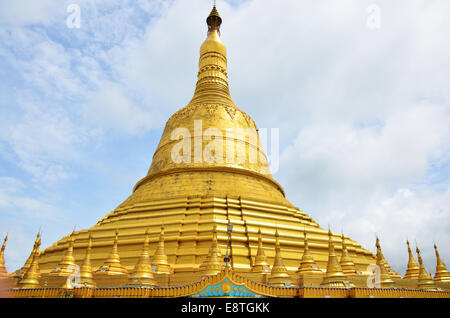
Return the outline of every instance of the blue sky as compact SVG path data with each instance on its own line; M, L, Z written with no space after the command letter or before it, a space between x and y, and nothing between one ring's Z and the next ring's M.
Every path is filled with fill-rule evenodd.
M329 222L335 232L341 230L373 251L375 232L379 234L385 255L397 271L404 275L407 259L405 238L419 242L429 272L434 273L435 261L432 245L435 240L445 261L450 261L450 168L450 78L450 41L445 31L450 29L449 21L445 14L450 8L448 1L320 1L293 1L250 0L246 1L216 1L223 19L222 38L228 48L229 76L232 97L238 106L252 116L259 127L280 129L280 169L274 176L285 189L289 200L309 214L325 228ZM146 174L166 120L177 110L186 105L192 96L196 79L199 47L206 35L205 19L211 8L211 1L202 0L144 1L111 1L1 0L0 10L0 236L10 235L5 257L9 272L21 266L29 254L36 232L42 227L44 248L76 228L89 228L127 198L136 182ZM81 7L81 28L69 29L66 24L67 6L75 2ZM368 8L372 3L380 7L380 29L367 27Z

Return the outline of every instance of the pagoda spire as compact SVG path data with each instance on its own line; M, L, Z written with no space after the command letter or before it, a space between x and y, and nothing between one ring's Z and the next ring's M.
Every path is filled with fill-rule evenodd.
M63 276L67 276L71 275L74 271L76 267L75 259L73 255L74 239L74 232L72 232L68 241L68 246L65 254L63 258L59 263L57 268L51 273L54 275Z
M33 248L31 252L24 265L15 273L15 277L19 279L20 280L24 275L30 266L35 253L35 251L38 245L40 245L40 234L41 236L40 230L37 235L34 243Z
M84 260L80 270L80 283L82 286L89 287L95 287L92 270L91 261L92 238L92 237L91 233L90 235L89 233L89 239Z
M342 270L345 275L356 275L356 267L349 254L347 248L345 244L345 238L343 233L342 236L342 254L341 258L340 263Z
M377 255L376 265L379 266L380 270L380 283L382 288L389 288L393 286L394 282L391 278L391 276L388 270L386 265L387 263L382 252L380 242L378 237L376 237L376 241Z
M4 254L6 246L6 243L8 239L8 235L5 236L0 252L0 279L7 278L9 277L5 264Z
M154 277L152 273L152 268L150 260L149 245L150 239L149 230L147 229L145 233L145 237L143 249L139 260L135 266L134 270L131 276L129 281L129 285L135 285L154 286L155 282Z
M435 281L444 282L450 282L450 274L447 269L445 264L444 263L441 259L436 244L434 244L434 246L436 257L437 263L436 268L436 272L434 278Z
M302 274L308 274L321 273L321 271L316 264L313 257L310 252L308 243L306 230L304 230L304 250L303 254L297 273Z
M408 263L407 270L403 278L408 279L418 279L419 275L419 266L414 258L414 257L411 250L409 241L407 239L406 243L407 242L408 251L409 259Z
M320 286L329 287L345 288L350 284L346 280L345 274L344 274L336 256L332 236L331 230L329 228L328 232L329 240L329 254L326 274Z
M266 274L270 271L270 266L268 262L267 263L267 258L265 254L262 240L262 236L261 229L258 229L258 248L254 264L252 268L252 272L257 273Z
M158 246L152 258L152 266L156 269L153 271L157 274L170 274L171 269L168 260L167 256L165 252L164 239L164 226L162 226L161 229L159 241Z
M39 280L40 276L39 261L39 248L41 243L40 236L40 232L37 238L33 249L32 258L29 266L26 270L23 276L18 283L19 288L25 289L32 288L38 288L40 285Z
M271 285L284 287L288 284L292 283L291 279L284 264L281 254L278 229L276 229L275 235L276 239L275 254L274 262L271 273L269 279L269 284Z
M217 236L217 232L216 225L214 225L213 232L213 241L209 251L208 256L206 262L206 270L205 275L209 276L213 276L218 274L222 269L223 268L223 264L221 260L221 255L220 251L218 247Z
M419 247L418 247L416 243L416 252L418 256L419 266L418 287L420 289L436 289L436 287L431 276L426 270L424 266Z
M231 99L229 90L227 70L226 48L220 37L220 27L222 23L222 19L219 14L215 5L206 20L208 27L207 37L201 46L200 51L198 78L194 95L191 101L191 103L195 101L200 103L207 102L211 103L216 99L219 101L225 98L234 106L234 104Z
M380 251L383 263L384 263L387 273L393 278L402 278L400 274L393 270L385 258L381 251L381 249L379 239L377 235L376 240L377 252L378 250ZM378 248L379 246L379 249Z
M128 275L128 272L125 267L121 264L120 259L120 257L118 251L118 231L116 228L115 237L115 238L112 250L110 253L108 258L101 267L97 269L96 274L117 275Z

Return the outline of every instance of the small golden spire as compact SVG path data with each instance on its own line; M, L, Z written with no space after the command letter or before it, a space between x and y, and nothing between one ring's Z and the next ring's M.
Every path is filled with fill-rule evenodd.
M321 271L316 264L313 257L310 252L309 249L307 237L306 230L304 230L304 251L297 273L302 274L312 274L321 273Z
M267 263L267 258L264 251L262 239L262 234L260 228L258 231L258 248L257 253L255 258L255 262L252 268L252 272L257 273L266 274L270 271L270 266L268 262Z
M2 247L0 251L0 279L7 278L9 277L9 275L5 266L4 251L5 253L6 243L8 239L8 235L7 234L3 242Z
M288 274L286 267L285 268L281 254L279 240L279 236L278 229L276 229L275 236L276 237L275 256L274 262L269 280L269 284L271 285L284 287L287 284L291 284L292 280Z
M68 241L68 246L65 254L63 258L58 265L58 266L52 273L52 275L61 276L68 276L72 274L75 270L76 266L75 259L73 255L74 239L74 232L72 232Z
M154 269L154 273L159 274L170 274L171 270L166 253L165 254L164 237L164 226L162 226L161 229L158 247L157 248L152 258L152 266Z
M356 267L349 254L345 244L345 238L343 233L342 236L342 253L340 263L342 270L345 275L356 275Z
M81 286L88 287L95 287L92 270L91 261L92 238L92 237L91 233L90 235L89 233L89 239L84 260L80 270L80 282Z
M108 258L101 267L97 269L96 274L115 275L128 275L128 272L124 266L123 267L120 261L120 257L118 251L118 231L116 228L115 237L115 238L112 250Z
M434 246L436 257L437 263L436 268L436 272L434 278L435 281L444 282L450 282L450 274L447 269L445 264L444 263L441 259L436 244L434 244Z
M213 232L213 241L209 251L207 259L205 264L206 270L205 275L208 276L212 276L216 275L222 271L223 267L223 263L221 259L221 255L220 251L218 247L217 236L217 232L216 225L214 225Z
M397 278L402 278L400 274L393 270L385 258L382 252L381 251L381 247L380 245L378 236L376 236L376 240L377 252L377 254L379 249L381 256L381 257L387 272L388 273L390 277Z
M321 286L327 287L331 287L342 288L350 287L350 284L347 282L345 274L344 274L336 256L332 236L331 230L329 228L328 232L329 238L329 255L328 259L327 270L323 280Z
M34 257L37 246L41 244L40 238L41 232L40 234L40 230L37 235L34 243L33 248L30 254L23 267L19 269L19 270L15 272L14 277L18 279L19 280L21 279L30 267L32 262L33 257Z
M433 280L431 276L426 270L424 266L420 251L416 242L416 252L418 256L419 266L418 287L420 289L436 289L436 287Z
M379 265L380 271L380 284L382 288L389 288L393 286L394 285L394 281L392 280L388 270L387 271L386 265L387 263L382 252L378 236L376 238L377 255L377 259L376 263L378 267Z
M129 285L153 286L155 285L154 277L152 273L152 268L150 260L149 245L150 239L149 232L148 228L145 233L145 237L143 249L139 260L135 266L134 270L131 276L129 281Z
M33 253L30 265L23 275L23 277L18 281L19 288L25 289L32 288L38 288L40 285L39 280L40 276L39 261L39 248L41 243L40 239L40 235L39 233L37 238L33 249Z
M408 249L409 259L408 263L407 270L403 278L406 279L418 279L419 275L419 266L414 258L414 257L411 250L409 241L407 239L407 245Z

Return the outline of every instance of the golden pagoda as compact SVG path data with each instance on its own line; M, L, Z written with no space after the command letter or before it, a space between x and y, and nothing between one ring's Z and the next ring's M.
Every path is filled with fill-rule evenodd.
M12 274L14 277L16 281L16 283L22 278L30 266L32 262L32 260L35 254L35 252L39 244L40 246L41 242L40 237L40 232L38 232L34 243L33 248L23 267L18 270ZM38 270L39 272L39 267Z
M419 264L418 289L436 289L436 287L433 280L431 276L426 270L424 266L420 251L418 246L416 244L416 251L418 256Z
M63 258L55 269L49 274L52 276L68 276L72 274L75 270L76 266L75 259L73 253L73 249L74 243L73 232L70 236L66 253Z
M170 274L171 272L171 267L168 262L168 258L165 251L164 238L164 226L162 226L161 229L158 247L157 248L152 258L152 267L154 267L154 272L158 274Z
M283 188L271 175L266 155L260 141L257 126L250 116L235 105L230 94L227 69L227 49L219 37L222 20L215 5L206 20L208 27L206 40L201 44L196 86L192 99L168 119L146 176L137 182L128 198L90 228L74 232L39 253L40 237L39 233L29 258L22 269L14 274L13 285L20 288L10 290L13 297L45 296L46 290L41 283L73 266L81 264L80 287L69 291L78 297L188 297L253 297L257 296L280 297L364 297L367 293L366 278L372 274L368 268L378 263L383 269L387 263L380 251L377 257L354 240L342 237L342 256L339 264L333 240L340 236L322 228L311 217L288 201ZM314 277L308 285L297 286L293 283L310 274ZM417 286L416 281L406 278L402 287ZM231 266L226 266L221 253L225 249ZM437 297L449 297L447 291L433 293ZM384 293L380 288L378 295L385 296L402 295ZM443 288L450 291L450 284L442 283ZM62 289L72 287L66 282ZM406 273L415 270L413 264ZM306 228L310 239L308 243Z
M143 248L140 259L136 265L132 274L130 278L129 285L135 285L154 286L155 284L154 277L152 273L152 268L150 260L149 245L150 239L149 234L147 229Z
M7 234L3 242L0 252L0 279L4 279L9 277L5 264L4 254L6 246L6 243L8 239L8 238Z
M269 284L276 286L288 286L292 283L292 279L291 279L285 266L282 259L280 246L278 229L276 229L275 236L276 240L275 251L275 255L274 262L269 279Z
M444 263L441 259L436 244L434 244L434 246L436 257L437 264L436 267L436 272L434 278L435 281L442 282L450 282L450 274L447 269L445 264Z
M321 271L316 264L313 257L310 252L309 250L307 236L306 229L304 232L304 250L303 254L297 273L302 274L314 274L321 273Z
M28 288L36 288L40 287L40 283L39 279L40 279L39 256L39 249L41 242L38 233L38 237L35 244L32 254L32 256L29 267L25 269L25 271L23 275L20 279L18 283L19 288L27 289Z
M93 273L91 263L91 257L92 241L92 237L93 236L89 235L89 239L84 260L80 269L80 282L81 286L88 287L95 287L95 283L93 277Z
M187 105L173 115L167 122L147 175L136 184L131 195L120 205L91 228L73 233L74 248L84 255L89 233L95 236L100 248L93 247L91 258L92 266L98 268L106 261L108 246L110 251L114 244L114 229L118 229L126 240L120 260L125 269L130 273L139 259L139 251L147 229L153 234L159 233L164 218L165 231L164 236L165 255L173 273L196 272L206 259L213 239L213 228L217 226L218 247L225 250L226 226L230 221L234 227L230 245L233 269L242 272L250 272L252 265L251 246L258 245L258 238L252 235L260 229L264 232L275 232L275 222L279 223L280 239L289 243L282 252L285 265L288 270L295 271L298 267L298 251L303 245L302 238L305 225L315 235L315 244L309 248L319 268L326 268L327 231L323 229L307 214L294 206L286 199L284 190L271 176L264 151L260 142L256 125L250 116L236 106L231 98L228 83L226 48L220 38L221 19L215 6L207 19L208 34L200 49L200 54L198 78L193 98ZM65 237L46 249L40 260L42 273L51 273L58 265L58 261L63 257L69 238ZM346 246L352 250L355 266L363 270L376 260L373 253L351 239L346 239ZM179 133L188 139L193 151L174 159L172 154L182 142ZM212 146L211 134L227 136L222 149ZM238 157L240 153L256 154L256 162ZM267 250L275 250L275 243L273 239L264 243ZM159 243L152 239L149 250L154 250ZM217 153L223 153L224 159L217 158ZM122 235L117 243L121 246Z
M120 257L118 251L118 239L119 232L116 228L115 237L112 249L108 257L103 264L103 265L98 268L95 272L95 274L108 275L128 275L127 269L121 264Z
M349 254L345 244L345 238L343 233L342 236L342 254L341 258L340 263L342 270L345 275L355 275L357 274L355 266Z
M381 247L380 245L378 236L377 235L376 240L377 254L379 250L381 260L380 260L384 265L385 269L386 267L387 275L388 273L390 277L395 278L402 278L400 274L393 270L385 258L382 252L381 251Z
M329 237L329 248L328 261L326 273L321 286L328 287L341 288L345 288L350 287L345 275L343 272L340 264L335 253L334 245L331 231L329 229L328 233Z
M252 268L252 272L257 273L264 274L268 274L270 270L270 266L267 260L267 258L265 254L262 239L262 234L260 229L258 229L258 244L257 255L256 253L254 264Z
M214 226L213 235L213 241L210 248L207 259L206 260L204 264L205 274L205 275L209 276L213 276L216 275L222 271L223 267L223 263L220 250L219 251L217 240L217 235L216 226Z
M414 257L411 250L409 241L407 239L407 243L409 259L407 267L407 270L403 278L408 279L418 279L419 275L419 266L414 258Z
M394 286L394 282L391 278L391 276L388 270L386 265L387 263L382 252L381 247L378 236L376 239L377 257L377 261L376 263L378 267L379 265L380 271L380 284L382 288L390 288Z

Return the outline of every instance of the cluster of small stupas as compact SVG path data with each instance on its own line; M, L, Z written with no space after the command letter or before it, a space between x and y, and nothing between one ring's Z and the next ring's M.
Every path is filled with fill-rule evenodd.
M425 269L419 249L416 248L419 263L415 260L408 243L409 262L404 277L392 270L382 253L379 240L376 241L376 255L348 237L325 230L306 213L293 205L286 199L284 190L272 177L259 137L257 127L251 117L235 105L230 95L228 82L226 48L220 38L221 18L215 6L207 18L208 30L207 37L201 46L196 88L192 100L170 118L167 122L147 175L136 184L131 195L120 205L91 228L73 232L40 252L41 234L37 235L31 254L22 268L10 274L6 271L4 257L7 238L3 244L0 256L0 282L7 283L10 297L187 297L257 297L450 297L450 275L435 246L437 262L434 278ZM172 133L181 127L195 148L179 161L174 161L172 156L175 143ZM217 153L232 153L226 160L200 160L196 156L196 146L200 149L212 149L210 159ZM238 133L226 137L226 143L213 146L209 143L217 130L224 132L231 129ZM239 160L237 153L250 153L251 150L258 154L259 161ZM255 131L256 138L245 135L244 131Z
M366 288L367 280L375 282L373 287L382 290L401 289L433 291L441 291L440 296L450 297L450 293L442 293L450 290L450 274L440 256L436 244L434 246L437 264L434 278L430 275L424 266L420 250L416 247L418 262L415 260L408 240L407 245L409 259L405 275L403 277L391 268L383 255L378 237L376 241L376 266L378 274L363 274L357 271L351 256L346 247L344 234L342 237L340 258L336 252L332 232L329 230L329 243L328 262L325 269L319 268L309 250L307 236L305 231L303 253L296 271L292 273L285 268L280 247L278 230L275 234L275 254L272 261L267 258L260 231L259 231L258 245L253 265L249 273L239 273L257 284L286 288L317 287L324 289L336 289ZM39 264L41 237L40 232L37 236L31 253L23 267L10 275L6 270L4 256L6 244L9 237L5 237L0 254L0 279L13 290L56 288L67 291L78 288L86 288L115 287L119 290L131 287L168 288L177 288L177 284L170 283L170 277L174 274L165 252L164 239L164 227L162 227L156 249L152 254L150 250L150 234L146 233L139 259L130 273L122 264L118 250L118 231L116 230L114 243L108 257L98 269L91 266L91 254L94 238L90 236L83 262L76 264L73 247L73 232L70 236L65 254L55 269L48 273L42 275ZM184 285L213 276L219 276L225 269L226 264L221 250L218 245L216 227L213 228L213 238L208 255L198 270L197 275L192 275L191 281L187 280ZM234 271L231 261L229 271ZM188 294L179 296L192 296Z

